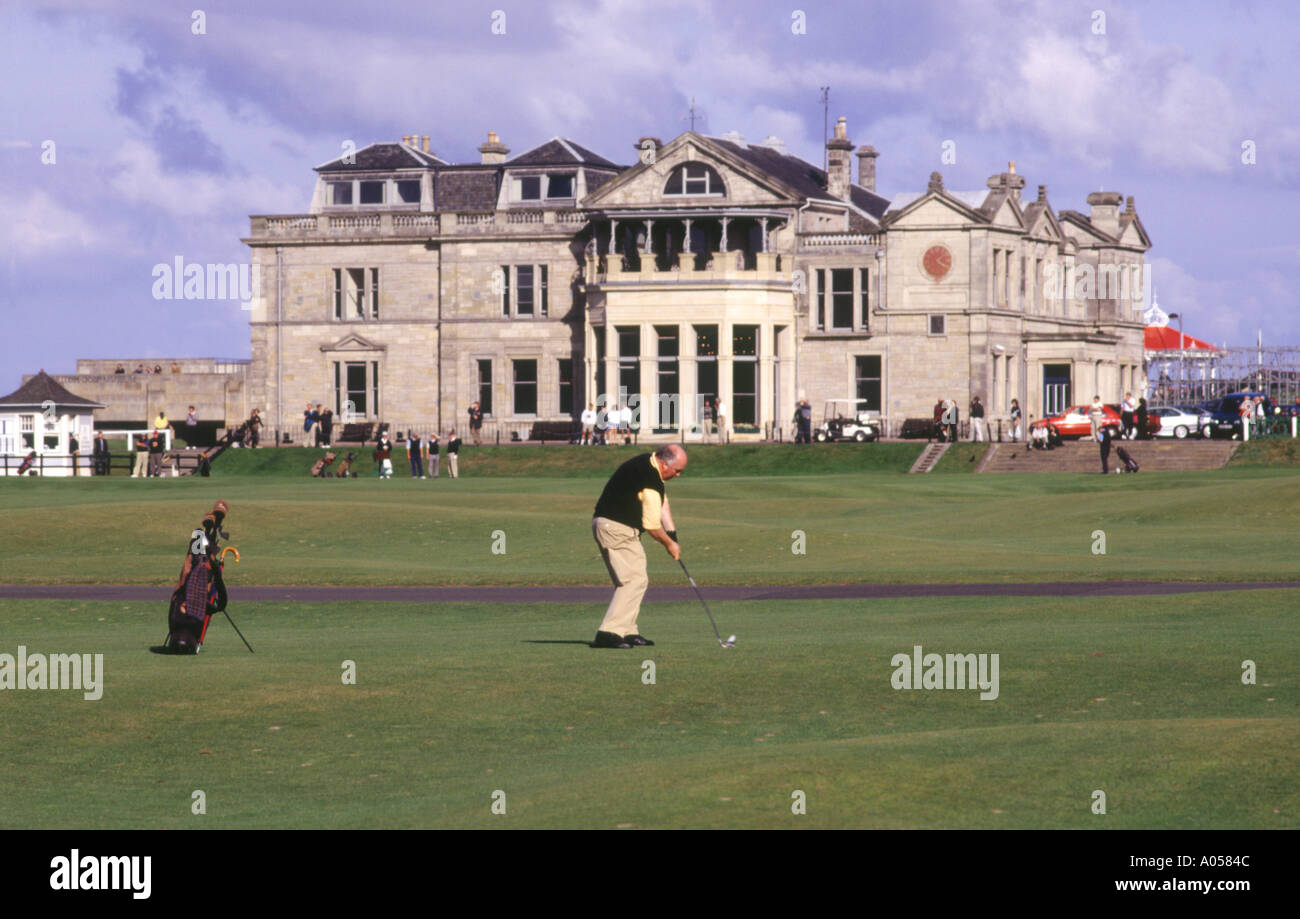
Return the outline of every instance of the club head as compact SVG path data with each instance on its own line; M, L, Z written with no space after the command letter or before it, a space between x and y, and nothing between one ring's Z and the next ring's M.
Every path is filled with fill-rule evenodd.
M732 635L725 641L720 641L720 646L724 648L734 648L736 636Z

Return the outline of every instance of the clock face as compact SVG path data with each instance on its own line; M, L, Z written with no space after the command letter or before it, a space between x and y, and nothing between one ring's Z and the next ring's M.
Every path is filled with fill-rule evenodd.
M952 265L952 256L947 248L941 245L931 246L923 255L923 267L927 274L935 281L942 279L949 271Z

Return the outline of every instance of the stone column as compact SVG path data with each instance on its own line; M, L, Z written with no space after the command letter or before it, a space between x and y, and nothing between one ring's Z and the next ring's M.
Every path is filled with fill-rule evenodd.
M692 252L691 245L691 233L692 221L689 217L684 220L685 230L683 252L689 254Z
M639 404L640 436L648 435L658 423L658 415L657 342L654 327L650 322L641 322L640 327L640 352L639 367L641 400Z
M730 218L725 216L721 218L722 227L722 231L720 251L722 253L728 252L728 229Z
M757 368L756 395L758 403L757 421L760 433L766 430L766 426L778 420L775 416L774 393L773 358L775 349L773 327L770 322L764 322L759 326L757 346L759 359Z
M699 421L695 410L697 395L696 339L693 326L689 323L678 324L679 346L678 368L679 372L679 418L682 435L697 428Z
M649 257L653 255L652 239L653 225L653 220L648 219L644 221L646 232L645 248L642 256Z
M728 430L734 427L735 412L733 386L733 326L730 321L724 320L719 322L718 359L718 397L726 406L726 422ZM718 429L719 443L725 443L726 431Z
M761 251L765 254L768 250L768 232L767 228L768 220L767 216L760 219L761 231Z

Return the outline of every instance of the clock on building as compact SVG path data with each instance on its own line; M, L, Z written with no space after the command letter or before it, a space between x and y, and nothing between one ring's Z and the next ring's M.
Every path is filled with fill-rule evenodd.
M923 256L923 267L926 273L935 281L942 279L949 271L952 265L952 255L946 247L941 245L935 245L927 249Z

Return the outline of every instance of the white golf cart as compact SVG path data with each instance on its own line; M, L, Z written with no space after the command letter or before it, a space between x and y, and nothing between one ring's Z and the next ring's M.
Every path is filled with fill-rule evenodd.
M851 440L859 442L875 441L879 437L880 423L877 413L866 408L867 399L831 399L826 401L823 424L813 432L813 437L816 442L823 443L828 441Z

